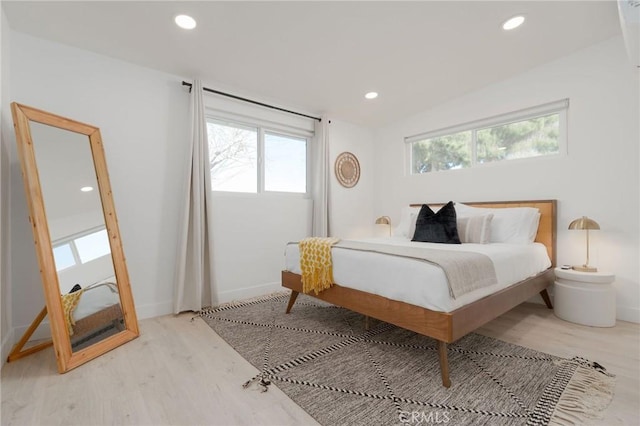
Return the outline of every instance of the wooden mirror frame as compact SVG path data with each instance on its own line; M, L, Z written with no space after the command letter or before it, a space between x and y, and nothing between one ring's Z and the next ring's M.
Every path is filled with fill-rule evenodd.
M46 313L44 309L16 347L19 351L30 335L48 311L53 345L56 353L58 372L63 373L81 365L139 336L138 324L123 250L118 225L100 132L99 128L14 102L11 106L19 156L36 251L43 285L46 305ZM109 237L111 253L125 326L125 329L83 349L73 352L69 332L65 322L58 278L42 193L31 132L30 122L36 122L72 132L88 136L97 179L107 233ZM45 344L36 345L41 349L49 345ZM24 350L24 355L35 351Z

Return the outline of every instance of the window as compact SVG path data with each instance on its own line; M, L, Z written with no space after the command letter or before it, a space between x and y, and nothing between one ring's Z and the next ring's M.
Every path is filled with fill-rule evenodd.
M264 143L265 147L265 190L269 191L307 193L306 183L307 167L306 139L304 139L272 133L265 133Z
M284 132L271 130L259 125L253 126L220 119L209 119L207 123L209 150L211 185L213 191L252 193L272 192L307 193L307 138Z
M70 243L67 243L53 248L53 252L57 271L60 271L69 267L74 266L77 262L75 257Z
M424 173L434 171L454 169L465 167L469 167L471 163L471 155L470 151L471 143L471 132L467 131L433 138L429 138L417 141L411 144L412 150L412 157L415 162L412 169L414 173Z
M566 151L566 113L568 106L568 100L561 101L450 128L406 138L410 162L409 169L411 174L420 174L435 171L467 168L482 164L518 159L560 154Z
M210 169L212 188L217 191L246 192L255 193L257 189L258 129L235 124L218 122L207 122L208 134Z
M109 241L106 229L86 235L78 238L73 241L76 247L81 263L85 263L103 256L110 254L110 250Z
M110 248L107 230L103 227L99 229L94 229L74 236L70 238L65 238L64 241L54 242L53 247L54 260L56 265L56 270L60 271L76 265L83 264L110 254Z

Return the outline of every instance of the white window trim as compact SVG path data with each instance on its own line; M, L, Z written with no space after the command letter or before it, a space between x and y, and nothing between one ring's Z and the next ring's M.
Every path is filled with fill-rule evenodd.
M57 272L81 265L88 263L86 262L82 262L81 259L80 254L76 245L75 240L83 237L89 235L105 230L106 232L106 225L100 225L59 239L51 242L52 249L65 245L69 245L75 263L74 264L60 270Z
M92 234L99 232L106 229L106 225L100 225L85 230L56 240L52 242L52 246L55 247L62 245L66 243L72 242L77 239Z
M258 134L257 159L257 192L240 192L211 190L212 194L217 197L223 197L227 196L234 197L287 197L308 198L310 193L310 167L311 169L310 144L314 133L308 130L294 126L290 126L284 123L271 121L259 118L252 117L211 108L207 108L205 115L205 121L209 121L226 123L233 125L245 126L251 129L257 129ZM296 192L266 191L264 180L265 173L264 156L264 137L265 133L294 137L306 140L306 188L305 192Z
M288 124L250 116L211 108L207 108L205 115L206 120L210 119L220 121L229 121L249 127L254 128L258 127L263 128L267 131L277 133L309 139L314 135L313 131L310 131L304 128Z
M471 147L472 161L469 167L453 170L459 170L503 164L511 164L515 162L530 161L542 158L549 158L568 155L568 133L567 124L568 118L569 98L547 103L536 106L477 120L405 137L405 157L406 161L405 168L406 173L411 176L430 174L428 173L412 173L412 143L428 139L467 131L471 131ZM476 134L478 130L536 118L556 113L559 114L559 154L554 154L510 160L482 163L477 163L477 141ZM451 170L439 170L441 172Z

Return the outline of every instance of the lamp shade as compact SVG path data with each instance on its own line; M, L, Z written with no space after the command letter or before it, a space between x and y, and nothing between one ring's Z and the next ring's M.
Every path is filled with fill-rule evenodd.
M377 218L375 222L376 225L385 225L385 227L388 226L389 237L390 235L391 237L391 220L389 216L382 216L378 218Z
M599 224L595 221L585 216L582 217L573 221L569 224L569 230L586 230L586 262L582 265L574 265L572 269L584 272L597 272L597 268L593 267L589 265L589 230L599 230L600 228Z
M390 217L386 216L382 216L378 218L377 218L375 222L375 224L379 224L390 225L391 223Z
M585 216L582 217L573 221L569 224L569 230L599 230L600 228L599 224L595 221Z

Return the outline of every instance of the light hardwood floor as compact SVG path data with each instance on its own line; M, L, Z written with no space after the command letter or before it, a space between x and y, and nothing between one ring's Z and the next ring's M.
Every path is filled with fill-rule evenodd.
M267 393L260 393L256 386L244 390L240 384L258 371L238 355L201 320L191 321L192 314L145 319L140 323L142 335L137 339L63 375L57 374L54 354L50 349L4 366L1 373L1 425L10 425L318 425L315 421L273 385ZM623 424L637 425L640 421L640 326L619 321L615 328L592 328L561 321L542 305L523 304L480 329L480 333L506 341L563 357L581 356L600 363L617 376L615 396L603 419L592 424L611 425Z

